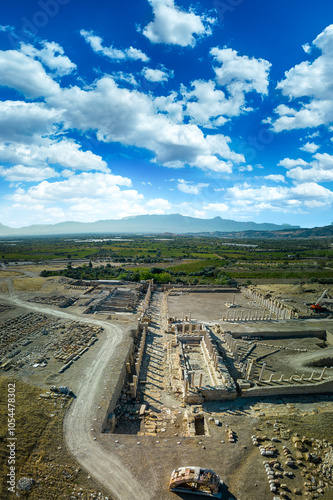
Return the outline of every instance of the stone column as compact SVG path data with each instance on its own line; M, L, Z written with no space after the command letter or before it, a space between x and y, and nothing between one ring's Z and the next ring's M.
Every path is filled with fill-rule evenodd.
M262 367L259 377L259 383L262 380L265 369L265 368L267 364L265 361L262 366Z
M325 366L322 371L321 376L320 374L319 380L322 380L324 376L326 370L326 366Z
M250 377L254 362L252 358L250 361L250 364L248 370L247 377L245 378L249 379Z

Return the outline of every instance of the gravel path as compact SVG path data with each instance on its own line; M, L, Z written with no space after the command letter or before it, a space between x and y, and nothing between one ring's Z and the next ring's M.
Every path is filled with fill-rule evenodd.
M1 298L19 307L25 308L35 312L47 314L53 316L103 327L104 331L100 339L100 349L81 382L75 398L65 417L64 424L64 436L68 449L84 469L106 490L117 500L150 500L150 494L132 475L119 458L103 448L93 437L92 427L101 396L101 389L104 384L103 380L111 375L110 367L117 348L123 337L123 332L118 326L102 321L90 318L83 318L39 304L26 302L15 296L10 280L7 281L10 295L0 294Z

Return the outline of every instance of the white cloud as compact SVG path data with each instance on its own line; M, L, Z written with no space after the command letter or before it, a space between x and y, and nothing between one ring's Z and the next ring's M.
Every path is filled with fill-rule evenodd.
M320 147L321 146L314 143L307 142L307 143L298 149L302 150L306 152L313 153L315 153Z
M178 190L184 193L188 194L192 194L196 195L199 194L202 189L209 186L209 184L205 183L201 183L195 184L191 181L187 181L183 179L178 179L178 183L177 186Z
M307 135L306 137L307 139L311 139L317 137L321 136L320 135L320 132L318 131L316 131L312 133Z
M200 217L212 217L227 214L228 218L234 218L237 220L248 220L265 212L269 212L279 214L304 214L309 213L312 208L330 208L333 204L333 192L321 186L314 182L306 182L299 185L290 187L284 186L280 186L272 187L264 185L253 187L246 183L228 188L222 190L218 200L212 202L200 204L196 204L196 197L193 201L186 203L182 203L178 206L182 213L193 216Z
M64 51L62 47L58 44L54 42L41 41L42 49L38 49L33 46L34 45L22 43L20 49L22 53L34 59L38 59L52 71L59 76L63 76L69 74L75 70L76 66L68 57L64 55Z
M120 81L125 82L133 86L134 87L138 85L138 83L135 78L133 74L127 73L120 71L116 72L112 72L112 77L113 77L115 81Z
M263 177L265 178L263 179L271 180L275 182L285 182L285 177L283 175L277 174L271 174Z
M41 63L24 54L14 50L9 50L7 51L0 51L0 85L9 87L17 90L23 93L26 97L31 98L45 97L56 93L59 89L59 85L48 75L46 73Z
M171 209L172 205L169 201L161 198L157 198L149 200L145 203L145 207L147 211L148 210L149 214L164 214Z
M168 80L169 78L173 78L174 74L174 72L163 67L163 69L154 69L146 67L142 69L142 74L146 79L147 80L151 82L164 82Z
M212 212L215 214L229 214L230 212L230 207L228 204L224 203L210 203L208 204L203 206L203 210L204 210L207 212Z
M221 66L215 66L216 80L218 84L227 88L229 93L232 95L254 91L260 94L267 95L269 80L268 80L271 63L263 59L250 58L247 56L239 56L235 50L228 48L221 49L215 46L210 52L214 57L217 62L221 63Z
M303 43L302 47L305 53L306 52L308 54L310 54L312 49L310 44L308 43L304 44Z
M175 123L182 124L184 119L183 106L183 101L178 99L177 93L173 91L166 96L159 96L155 97L153 103L155 107L156 111L159 111L163 113L167 113L168 117L171 121Z
M99 80L88 90L83 90L76 87L64 89L57 95L49 98L48 103L55 108L62 109L65 126L71 129L75 128L83 132L95 130L99 141L108 142L119 142L123 144L147 149L155 153L155 161L169 167L174 167L188 165L206 169L212 165L212 169L225 170L225 161L240 163L244 161L244 157L232 151L229 146L230 139L222 134L212 135L206 135L195 125L174 123L165 113L156 113L156 104L153 97L144 93L119 87L111 77L104 77ZM229 171L232 164L228 164Z
M285 78L277 84L277 88L281 90L282 94L286 96L291 100L297 100L297 110L288 106L279 107L274 111L279 115L273 124L273 129L277 132L299 128L316 127L323 125L327 125L333 121L333 107L332 86L333 62L332 58L333 42L333 25L330 25L321 33L317 37L312 43L311 47L307 46L306 52L310 53L310 48L315 47L323 53L312 62L305 61L295 66L285 73Z
M19 181L30 182L37 182L45 179L59 177L59 174L53 169L49 167L42 168L30 167L24 166L19 164L9 168L5 168L0 165L0 174L6 181L15 182Z
M220 66L213 66L216 76L215 81L196 80L191 83L191 90L181 86L181 92L184 99L184 116L190 116L190 122L209 128L214 128L222 126L232 117L248 112L253 111L252 107L247 106L246 99L246 94L250 92L256 92L263 95L267 94L270 63L262 59L250 58L246 56L239 56L236 51L226 48L222 49L215 47L209 52Z
M296 181L301 182L307 182L311 181L318 182L329 182L333 181L333 156L326 153L316 153L314 156L314 160L306 165L311 168L303 168L300 166L291 169L287 174L288 177Z
M305 166L309 165L309 163L300 158L299 158L296 160L288 158L285 158L278 163L278 166L282 166L288 169L290 168L294 168L296 166Z
M214 81L202 81L199 80L191 82L192 90L188 90L182 87L182 93L185 99L186 105L183 115L191 117L191 122L203 126L213 128L223 125L229 117L239 115L244 104L244 94L241 93L234 97L228 99L223 91L216 89L216 85Z
M22 101L10 101L0 101L0 139L2 143L12 142L23 143L30 143L35 141L37 137L54 133L58 129L53 125L61 119L61 111L49 108L43 103L29 103Z
M250 165L245 165L247 166L243 166L239 167L239 171L243 172L246 171L250 172L253 171L253 167Z
M310 182L312 181L317 182L333 182L333 170L329 171L316 168L304 169L297 167L286 173L287 177L300 182Z
M82 151L80 145L71 140L67 139L56 141L46 138L38 138L34 144L18 144L13 142L4 143L0 144L0 161L6 162L19 163L40 168L44 168L49 164L71 169L86 171L95 170L104 171L108 171L107 163L98 155L96 155L90 151Z
M117 219L133 215L153 213L160 214L168 212L172 206L169 201L162 198L147 199L132 187L132 181L128 178L112 174L84 172L80 174L71 176L69 179L53 182L44 181L28 189L18 188L13 195L7 197L14 202L7 217L22 219L22 212L26 212L25 219L25 224L44 222L54 223L66 220L73 220L86 222L112 218Z
M211 25L215 22L213 19L197 15L192 11L186 12L175 5L174 0L148 0L153 9L154 17L153 21L148 24L143 30L143 34L153 43L162 43L174 45L187 46L194 46L198 39L203 36L211 34Z
M59 134L76 129L82 133L95 131L98 140L104 142L119 142L124 145L134 146L147 149L155 153L155 161L169 167L177 168L186 165L221 172L231 172L233 164L244 163L244 156L231 151L229 144L231 139L221 134L215 135L206 135L196 124L183 124L182 101L177 101L177 93L172 93L166 97L156 97L139 91L121 88L110 75L103 77L84 90L76 86L62 88L46 74L40 62L15 50L0 53L0 84L7 85L22 91L29 97L44 97L46 103L17 103L8 102L0 104L5 112L0 118L0 130L6 139L0 147L0 161L31 166L47 167L46 162L52 164L60 163L64 168L107 170L107 165L101 158L88 151L82 152L79 145L69 140L50 139L50 134Z
M149 57L140 50L135 48L131 47L124 49L117 49L111 46L109 47L104 47L102 38L98 36L92 31L87 31L82 29L80 32L81 35L85 40L91 47L94 52L102 55L109 58L114 61L139 60L145 62L149 62Z
M226 189L225 200L230 204L233 209L238 209L242 212L241 203L245 202L244 208L256 214L265 209L285 213L296 213L306 210L310 203L318 202L323 204L323 206L330 207L333 202L333 192L325 188L314 182L305 182L290 188L288 187L274 187L262 186L254 188L247 185L240 186L236 186Z

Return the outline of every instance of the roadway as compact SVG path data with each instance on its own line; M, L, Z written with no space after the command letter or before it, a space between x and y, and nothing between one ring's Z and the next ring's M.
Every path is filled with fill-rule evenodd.
M93 434L91 430L100 400L101 394L100 388L103 386L105 378L111 378L110 368L117 349L123 337L123 332L119 326L88 317L84 318L40 304L29 303L16 296L10 278L7 282L9 294L0 294L0 299L33 312L40 313L73 321L77 321L103 327L104 331L100 338L99 350L92 364L88 367L80 384L76 396L65 416L64 423L64 438L68 449L82 467L86 471L107 491L117 500L149 500L151 496L124 465L119 458L110 451L106 451L98 441L93 439Z

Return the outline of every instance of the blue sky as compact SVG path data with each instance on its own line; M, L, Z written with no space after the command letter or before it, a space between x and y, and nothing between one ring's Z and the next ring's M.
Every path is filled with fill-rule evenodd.
M13 0L0 6L0 186L1 192L0 223L13 227L70 220L87 221L127 217L132 215L177 213L203 218L221 217L233 220L297 224L303 227L322 226L333 223L333 4L324 0L311 1L233 0L131 0L124 2L93 0Z

